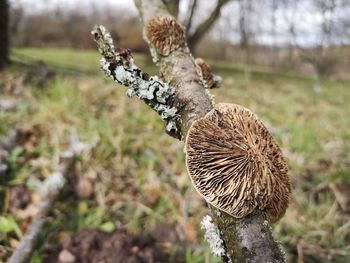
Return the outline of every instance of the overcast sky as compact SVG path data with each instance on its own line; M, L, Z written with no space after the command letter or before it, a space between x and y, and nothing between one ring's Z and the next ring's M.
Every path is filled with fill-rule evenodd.
M274 32L272 29L272 14L270 9L263 0L253 0L255 11L253 9L254 15L249 23L254 36L254 41L260 44L269 44L286 45L291 42L291 36L289 32L289 20L294 16L295 23L296 39L297 44L301 46L311 46L320 44L322 15L315 7L312 0L299 0L293 9L282 4L286 1L276 0L279 6L276 11L275 16L276 26ZM27 13L34 13L49 9L54 9L58 7L64 8L69 10L78 6L82 10L91 11L92 7L96 8L108 6L110 10L117 9L124 9L132 13L137 13L133 0L37 0L9 0L14 7L22 5ZM229 40L235 42L239 40L238 30L239 20L239 12L238 1L231 1L222 11L222 16L216 24L212 33L215 37L225 36L229 36ZM201 20L207 16L214 6L215 1L205 0L199 0L200 9L196 11L194 24L198 24ZM348 8L343 9L339 8L336 12L337 17L348 17L350 12L348 4ZM337 43L350 43L350 38L339 35L335 38ZM180 18L188 8L187 1L183 0L180 7ZM345 1L350 1L350 0L338 0L338 2Z

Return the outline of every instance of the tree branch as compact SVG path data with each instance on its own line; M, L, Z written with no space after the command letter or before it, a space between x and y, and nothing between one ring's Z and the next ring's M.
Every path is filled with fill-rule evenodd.
M174 94L174 90L156 76L151 77L136 66L132 57L131 51L129 49L115 48L110 33L102 26L95 26L92 32L92 34L100 52L103 57L100 61L101 68L107 76L111 78L116 82L125 86L128 87L127 94L129 97L136 96L142 100L160 115L162 119L166 122L166 130L168 134L178 137L178 130L175 121L175 116L177 109L171 105L172 103L171 99Z
M205 20L199 25L198 26L193 34L189 35L188 40L188 44L192 52L194 48L203 37L208 30L210 28L211 28L220 15L221 9L224 5L231 1L232 0L218 0L216 6L212 12L206 20Z
M176 115L170 118L175 124L179 137L183 140L193 122L202 117L212 109L212 103L210 95L204 87L204 83L201 78L192 56L184 40L185 34L178 25L176 20L170 16L161 0L134 0L139 11L143 24L144 39L149 45L153 59L160 71L160 75L167 84L174 90L166 104L176 109ZM274 241L271 230L266 220L263 219L262 213L258 210L241 219L234 218L210 205L214 220L219 230L211 228L210 233L217 234L212 240L222 239L221 246L215 246L217 255L221 256L225 262L263 262L282 262L286 261L283 252L278 243ZM122 57L117 52L108 58L109 52L104 52L104 46L112 47L108 36L105 43L98 46L109 66L102 60L102 67L106 73L118 82L128 86L129 82L134 83L135 73L124 75L129 79L124 82L114 76L113 71L122 71L111 65L117 64L129 72L127 63L115 62L116 58ZM96 31L92 31L96 38Z
M29 228L26 234L22 238L19 245L11 256L8 262L11 263L24 263L29 262L32 253L36 246L39 235L41 232L43 227L47 221L47 216L52 207L54 201L57 197L61 190L65 184L65 177L62 171L57 171L50 176L43 184L42 195L42 200L39 206L39 210L38 214L34 217L32 223Z
M37 244L38 239L41 232L48 219L48 216L52 209L55 201L65 185L66 181L66 175L71 169L75 162L75 156L93 147L96 144L86 144L75 140L71 142L69 150L65 151L62 155L59 168L48 177L40 186L41 200L39 204L39 211L33 219L31 224L28 229L26 234L22 238L19 245L9 259L8 263L26 263L30 261L30 258Z
M186 29L186 34L188 38L189 34L192 24L194 12L196 8L197 4L197 0L192 0L191 3L191 7L189 12L184 22L184 25Z

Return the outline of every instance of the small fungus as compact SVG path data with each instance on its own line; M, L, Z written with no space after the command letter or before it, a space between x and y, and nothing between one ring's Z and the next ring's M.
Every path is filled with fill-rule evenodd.
M241 218L257 209L262 210L268 221L273 223L279 220L284 214L287 208L291 191L290 181L287 172L287 166L283 158L281 150L263 123L249 110L239 105L233 104L219 103L207 115L194 122L188 132L186 140L186 163L188 172L195 188L207 202L236 218Z
M206 63L204 59L200 58L196 58L195 61L196 64L199 68L201 72L202 77L206 84L208 89L210 89L214 87L215 86L214 77L211 70L210 66Z
M180 47L181 45L185 43L185 37L184 30L181 25L177 22L175 18L169 15L159 15L151 18L148 22L146 26L146 35L148 39L153 46L160 55L167 56L173 51Z

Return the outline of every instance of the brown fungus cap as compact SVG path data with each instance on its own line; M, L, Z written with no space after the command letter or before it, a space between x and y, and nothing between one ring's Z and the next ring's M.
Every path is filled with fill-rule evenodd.
M204 59L200 58L196 58L195 61L196 64L200 69L202 76L203 80L205 81L207 86L209 89L213 88L215 84L214 83L214 78L210 67L206 62Z
M175 18L169 15L159 15L154 17L153 17L147 22L146 29L146 35L151 44L152 44L158 53L165 56L169 55L171 52L178 48L185 43L185 37L184 30L181 25L177 22Z
M239 105L219 103L204 117L194 122L188 132L186 142L186 161L188 172L196 190L202 195L207 202L225 212L237 218L242 218L257 208L263 211L268 221L273 223L279 220L284 214L287 208L291 191L290 181L287 172L287 167L279 147L267 129L251 111Z

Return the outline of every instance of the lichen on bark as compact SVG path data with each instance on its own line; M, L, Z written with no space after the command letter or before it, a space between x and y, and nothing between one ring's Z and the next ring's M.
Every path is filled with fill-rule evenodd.
M223 241L220 236L220 231L216 225L212 222L212 218L208 215L205 215L201 222L201 228L205 230L205 234L204 238L206 239L209 244L211 248L213 254L217 256L221 256L226 253L225 249L223 245Z
M171 117L165 121L173 121L176 128L176 134L178 138L184 139L193 122L207 114L213 107L212 99L209 94L205 89L204 84L189 50L186 43L182 44L168 52L160 54L147 37L145 30L147 24L152 17L162 15L169 15L162 1L160 0L135 0L144 28L144 37L150 48L151 54L159 69L164 82L163 86L167 85L175 92L170 95L165 104L162 102L160 107L162 112L162 107L175 107L177 113L170 113ZM240 219L235 218L210 206L214 220L219 230L227 252L226 259L231 258L233 262L275 262L277 263L286 262L284 254L279 245L273 238L269 225L264 223L264 219L260 211L255 210L250 214ZM103 67L106 72L113 80L128 86L135 85L128 93L133 96L134 92L133 88L137 89L139 94L147 104L157 111L157 107L148 103L148 96L153 93L139 91L139 87L140 83L132 81L129 83L128 79L134 77L149 81L139 68L133 68L133 60L130 60L130 52L118 51L114 54L110 50L112 46L110 41L107 41L106 47L98 43L99 49L106 61L102 61ZM99 37L105 37L104 31L99 34L93 33L97 42ZM116 67L122 67L116 71ZM151 88L151 85L146 86Z
M218 227L221 231L223 239L231 241L226 246L228 255L233 255L231 258L233 263L250 262L283 263L287 262L286 256L279 242L274 239L269 223L264 218L261 211L257 210L241 219L234 218L222 211L219 216L216 212L217 208L212 208L212 213L214 221L217 223Z
M91 33L94 37L96 43L100 52L103 57L100 60L100 66L104 73L114 81L122 85L127 87L127 93L128 97L136 96L142 100L160 115L161 119L166 122L166 130L168 134L176 136L178 130L175 122L177 110L177 108L173 106L172 99L175 93L174 89L157 77L159 76L150 76L139 68L136 65L129 49L115 48L113 41L109 32L102 26L96 26Z
M160 73L168 84L175 88L174 102L178 111L179 118L176 121L181 133L183 139L194 121L206 115L212 108L212 102L210 97L206 91L193 58L189 51L186 42L165 56L157 53L156 49L144 33L144 38L148 44L152 55L158 66ZM214 220L220 230L227 249L228 254L233 262L272 262L277 263L286 262L283 251L280 249L280 245L273 239L271 230L263 224L264 220L261 213L257 211L241 219L234 218L223 212L215 212L216 208L210 206ZM148 22L152 17L162 15L168 15L166 8L161 0L134 0L135 4L138 9L144 28L144 32ZM244 232L254 234L257 240L247 239L246 245L251 243L251 249L246 253L247 247L240 243L244 240L240 235ZM263 250L265 255L262 260L257 256ZM262 245L260 247L254 246L256 244Z

